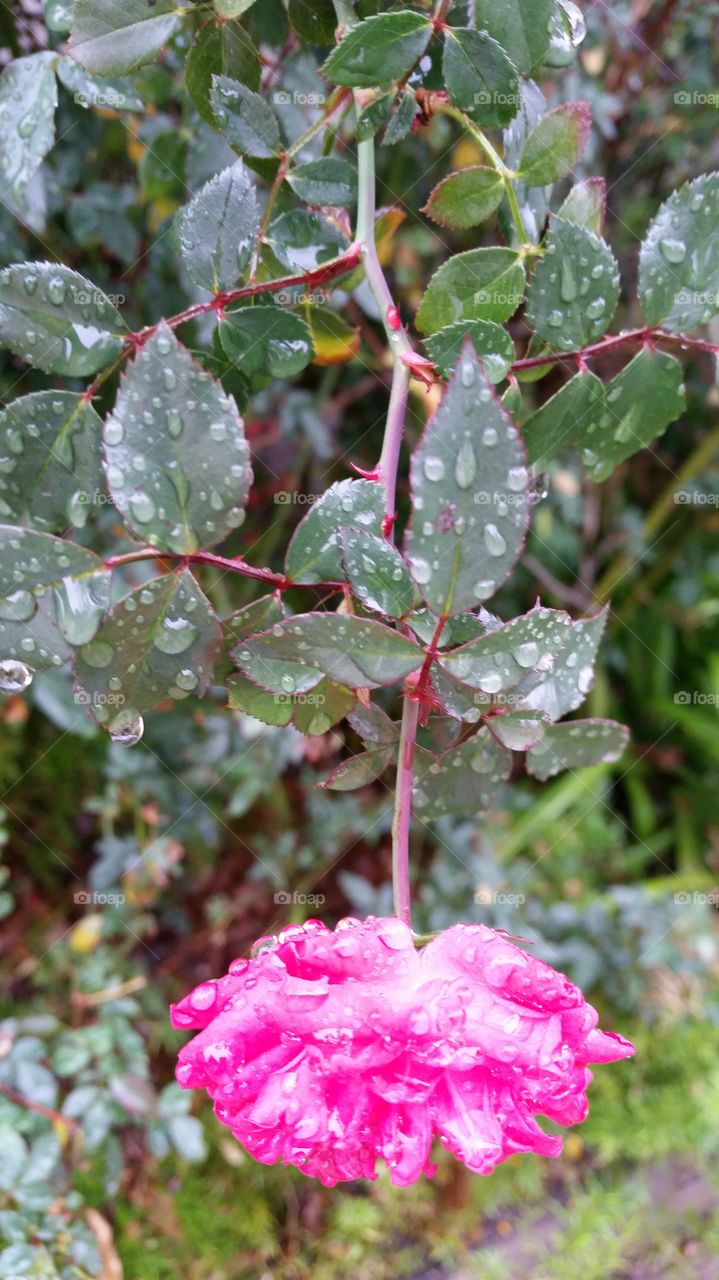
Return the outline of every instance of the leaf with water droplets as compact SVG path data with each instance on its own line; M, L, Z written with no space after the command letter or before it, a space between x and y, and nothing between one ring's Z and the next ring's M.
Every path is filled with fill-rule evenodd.
M487 718L487 727L492 734L503 746L514 751L524 751L532 748L542 741L548 720L544 713L519 710L514 710Z
M447 176L435 187L422 211L439 225L453 229L474 227L489 218L501 204L505 188L503 178L491 167L480 165L473 165Z
M273 626L269 631L241 643L232 654L240 668L257 686L279 693L304 694L315 688L325 676L354 689L396 683L422 665L423 651L411 641L381 623L356 617L319 612L295 616Z
M5 193L11 193L20 203L24 200L28 183L55 142L55 111L57 104L57 91L54 70L57 55L47 52L40 52L11 61L0 74L0 115L2 119L2 130L0 134L0 168Z
M353 730L361 737L365 744L384 746L392 745L398 741L400 729L399 724L392 720L378 704L370 702L358 702L347 718Z
M591 108L587 101L577 101L563 104L544 115L530 132L524 144L518 166L519 177L526 186L543 186L552 184L569 174L581 157L586 147L591 123Z
M163 575L136 589L117 603L105 618L95 638L77 651L75 677L78 691L77 698L113 734L132 727L138 717L166 699L181 700L191 695L201 696L210 685L221 639L219 623L211 606L188 570L178 573Z
M402 11L370 17L350 28L321 68L323 75L335 84L371 88L398 80L411 69L422 55L430 40L432 29L427 16L416 12Z
M477 27L485 30L506 50L514 65L521 74L526 75L543 60L549 46L549 28L553 5L552 0L474 0L474 13Z
M102 561L91 551L74 543L39 532L2 524L0 528L0 619L8 623L26 624L31 622L38 608L39 600L47 598L51 603L55 627L66 643L73 646L85 643L92 638L109 603L110 593L110 574L103 569ZM20 648L32 655L37 647L20 640ZM0 639L0 654L4 645Z
M44 371L82 377L94 373L108 363L120 348L126 327L114 305L100 290L84 277L64 265L46 262L27 262L6 267L0 271L0 342L29 364Z
M416 325L421 332L430 334L461 321L479 319L502 323L513 315L522 301L525 285L524 266L518 254L507 248L479 248L455 255L446 261L431 278L417 314Z
M259 87L261 66L259 54L248 32L241 24L235 22L207 23L198 32L185 60L184 70L185 86L194 106L204 121L216 130L217 125L211 103L212 78L214 74L222 74L255 90Z
M229 143L242 154L255 158L271 158L280 151L280 137L278 121L272 109L260 95L238 81L222 75L215 75L212 80L211 103L215 118Z
M345 206L355 203L357 196L357 171L346 160L336 157L327 157L295 166L288 175L287 181L299 198L309 204L324 206Z
M337 227L315 212L302 209L296 209L282 214L271 222L265 240L276 257L285 268L292 272L304 272L313 270L323 263L331 261L346 251L348 247L348 239Z
M719 173L715 172L700 177L686 184L665 201L649 228L640 252L639 279L639 295L648 325L660 325L675 332L682 332L706 323L719 312Z
M570 618L565 612L536 606L531 611L488 633L440 656L438 665L451 676L469 686L496 697L498 704L504 700L500 696L520 684L531 670L550 671L557 657L566 646L569 636Z
M514 344L511 337L503 327L490 321L480 320L464 320L441 329L424 341L426 350L443 378L448 378L453 371L461 354L465 341L470 341L477 355L481 358L484 371L492 383L499 383L505 378L516 356Z
M46 533L63 532L68 526L83 527L89 516L105 496L100 444L102 421L92 407L79 393L44 391L22 397L10 403L0 414L0 517L18 524L29 524Z
M518 686L516 697L522 707L546 712L551 721L555 721L579 707L590 691L594 682L594 665L606 623L608 611L606 607L594 617L571 623L567 630L565 643L548 672L538 682L536 676L530 676Z
M135 91L130 81L123 79L92 76L82 69L77 62L67 57L63 57L58 60L57 69L58 79L73 96L75 102L86 108L95 106L117 111L143 112L144 108L143 100Z
M519 83L516 70L502 47L487 31L452 27L444 30L443 77L451 102L483 126L504 126L516 115L520 102Z
M320 785L326 789L340 791L353 791L368 785L381 776L392 762L396 750L391 747L376 747L342 761Z
M341 532L344 563L352 591L368 609L393 617L402 617L411 611L418 602L418 594L405 563L396 547L386 539L379 538L359 528L344 528Z
M283 727L291 723L301 732L309 736L320 736L328 731L351 711L356 701L355 692L329 679L322 680L312 691L295 696L289 693L273 693L260 688L241 673L234 672L227 680L230 707L241 710L266 724Z
M182 214L179 223L179 243L189 274L196 284L215 293L228 289L242 276L250 262L260 229L260 215L254 185L248 170L241 160L212 179L194 198Z
M325 581L343 581L345 577L339 533L342 526L355 526L375 535L381 534L385 509L386 491L384 486L372 481L347 479L333 484L310 509L299 524L289 545L285 566L286 575L297 583L315 583Z
M509 777L512 760L511 753L503 746L483 727L473 737L435 758L429 757L428 753L417 753L414 772L413 805L417 818L423 821L433 821L445 815L466 817L486 810L491 803L500 784Z
M233 400L225 394L220 384L193 361L164 322L142 347L123 378L115 408L105 424L104 435L107 481L111 496L126 525L144 542L154 547L184 553L216 545L244 521L244 507L253 477L243 423Z
M235 671L227 677L225 682L228 692L228 704L232 709L241 711L264 724L282 728L291 722L294 708L292 695L273 693L260 688L242 674Z
M606 404L604 384L591 372L580 372L570 379L523 424L522 431L530 463L543 467L552 459L571 447L593 449Z
M629 730L624 726L611 720L587 719L566 722L547 726L542 741L528 752L526 762L528 772L543 782L566 769L574 770L617 761L623 755L629 740Z
M622 461L648 445L686 410L682 365L674 358L664 352L645 350L638 353L607 386L601 415L595 432L583 441L582 460L594 481L599 482L607 478Z
M588 345L605 333L611 321L619 298L620 286L618 265L608 245L591 231L554 216L547 239L545 255L536 268L527 292L527 319L538 335L555 350L576 351Z
M220 340L227 355L247 375L261 374L281 378L293 377L304 369L312 358L313 349L310 331L304 319L293 311L273 304L240 306L224 311L219 329Z
M128 73L153 60L180 28L183 18L189 11L180 0L81 0L75 0L70 45L71 55L89 71L109 76Z
M405 551L410 571L429 607L438 615L461 613L488 599L508 575L522 547L529 517L528 475L525 452L518 431L496 397L478 359L468 343L438 409L411 460L413 518L406 535Z
M578 182L572 187L558 211L558 216L565 221L588 229L599 237L603 237L606 214L606 180L600 177L592 177Z

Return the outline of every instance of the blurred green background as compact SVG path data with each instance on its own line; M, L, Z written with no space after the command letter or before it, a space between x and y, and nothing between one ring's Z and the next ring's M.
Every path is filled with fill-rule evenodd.
M719 937L716 907L719 896L719 397L711 356L686 355L688 410L656 447L640 453L599 488L586 485L571 457L549 473L522 568L496 604L500 613L542 600L578 614L611 596L612 610L588 714L611 715L632 727L632 744L622 763L559 778L544 787L518 779L486 819L415 831L416 926L436 930L459 919L484 921L523 937L582 986L601 1011L602 1023L636 1040L636 1060L597 1071L589 1122L569 1134L559 1161L517 1156L486 1180L441 1157L436 1182L393 1190L386 1178L329 1191L293 1172L251 1162L203 1106L170 1083L180 1037L168 1027L166 1005L288 919L389 911L391 795L381 782L356 794L326 794L315 786L353 744L350 733L307 741L291 730L268 730L211 700L167 707L150 719L144 741L130 752L108 745L75 704L66 674L38 677L28 699L7 698L0 707L0 803L2 807L0 1081L0 1277L14 1275L29 1244L43 1247L43 1277L145 1280L383 1279L585 1280L719 1277ZM0 255L5 262L55 254L122 298L128 322L136 326L186 305L188 283L177 275L170 219L195 187L223 163L219 141L180 96L181 48L135 78L150 111L127 119L61 98L57 144L23 213L0 207ZM631 297L640 238L661 200L683 181L716 166L719 101L714 47L719 4L623 2L588 7L589 33L576 62L543 87L563 100L588 96L594 111L594 139L582 175L605 174L609 190L608 233ZM346 471L335 461L348 449L370 465L378 448L384 392L365 369L383 369L371 329L357 312L363 363L312 368L298 387L268 386L252 402L248 428L260 465L247 539L257 563L276 564L304 506L274 501L277 491L318 492ZM451 128L436 119L428 134L381 154L382 199L405 207L389 263L406 309L415 305L441 245L417 212L446 166ZM48 38L40 6L3 10L0 43L16 53L34 51ZM6 399L47 384L2 355L0 389ZM251 599L251 583L231 590L208 572L203 584L223 612ZM254 23L282 23L277 0L263 0ZM528 391L538 404L557 387L554 373ZM96 516L114 546L112 513ZM89 894L122 895L122 903L83 900ZM21 1191L45 1178L48 1197ZM607 355L602 371L611 376L621 358ZM293 907L275 900L284 891L301 897ZM245 402L251 389L240 380L231 389ZM428 408L413 402L414 431ZM637 323L627 304L620 325Z

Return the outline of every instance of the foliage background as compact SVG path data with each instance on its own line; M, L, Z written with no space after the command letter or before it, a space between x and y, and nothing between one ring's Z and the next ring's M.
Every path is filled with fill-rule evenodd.
M692 355L687 365L688 411L659 442L594 489L567 465L554 468L521 571L502 595L508 609L526 608L540 590L546 603L582 611L598 588L611 588L613 608L590 714L610 715L632 726L633 748L621 764L537 785L514 785L483 824L440 822L437 839L416 833L417 924L434 929L460 918L488 921L523 936L585 988L610 1025L637 1039L638 1059L598 1075L588 1124L571 1134L557 1163L518 1157L486 1181L443 1162L436 1182L401 1192L381 1181L328 1192L291 1171L257 1167L170 1083L178 1036L167 1027L166 1004L290 917L388 911L391 798L381 783L355 795L325 794L314 785L340 757L343 744L267 729L208 702L163 708L133 753L108 745L73 702L70 683L53 672L35 680L29 699L6 698L0 712L0 799L3 809L3 1017L0 1027L0 1124L7 1148L0 1174L0 1238L6 1250L45 1241L48 1276L125 1275L131 1280L238 1280L242 1277L567 1277L719 1277L717 1006L718 942L713 894L719 863L717 700L719 696L719 430L712 358ZM55 255L124 299L123 315L135 327L186 306L189 283L178 276L170 219L217 163L217 140L177 96L185 52L180 47L136 77L150 109L144 117L86 109L62 95L57 144L43 170L45 206L20 221L0 206L0 254L5 262ZM716 4L633 2L588 7L589 36L562 84L563 98L590 98L596 128L584 171L608 176L610 241L630 281L642 232L662 199L681 182L717 165ZM299 387L256 397L249 425L253 451L262 461L249 520L260 561L270 564L304 510L291 494L320 492L343 472L340 459L351 441L371 463L378 449L386 393L381 354L359 312L361 362L312 369ZM408 215L394 242L393 270L403 297L412 306L442 249L418 211L446 166L449 137L439 120L431 139L437 168L421 175L414 143L381 151L380 191ZM3 57L56 44L49 5L0 10ZM25 1158L16 1135L31 1143L34 1184L45 1172L51 1192L41 1204L10 1191L9 1169ZM8 398L46 384L2 354L0 390ZM82 892L122 894L121 905L83 905ZM287 906L275 894L322 895L322 903ZM261 0L262 24L282 21L277 0ZM221 609L253 598L224 600L220 581L209 589ZM12 1275L19 1255L0 1255L0 1275ZM429 407L417 397L411 405L416 429ZM675 503L678 488L707 500Z

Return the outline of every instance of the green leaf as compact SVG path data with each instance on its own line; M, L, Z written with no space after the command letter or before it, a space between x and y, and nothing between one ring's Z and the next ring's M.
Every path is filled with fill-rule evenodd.
M392 762L396 750L391 747L378 747L361 753L341 762L321 784L324 788L339 791L349 791L358 789L371 783L382 775Z
M365 529L345 528L341 531L344 561L352 591L368 609L393 617L402 617L414 608L418 600L417 593L404 560L393 544L384 539L370 534Z
M247 11L257 0L213 0L213 5L215 10L221 18L230 19L237 18Z
M0 517L21 524L28 523L45 532L54 533L62 531L70 524L82 528L94 506L99 507L104 501L104 483L100 445L102 422L90 403L78 394L62 391L43 391L17 399L0 413Z
M324 206L346 206L355 202L357 197L357 174L355 169L346 161L339 158L327 157L296 166L288 175L287 181L300 199L310 204Z
M601 423L605 405L605 392L603 382L593 374L587 371L578 373L567 382L524 423L522 431L530 463L543 467L552 459L570 447L579 448L593 446L593 440Z
M210 685L221 638L219 623L210 604L188 570L179 573L163 575L136 589L116 604L104 620L94 640L77 652L75 675L79 702L89 708L97 721L109 728L110 732L126 730L140 716L165 699L182 700L191 694L201 696Z
M293 723L300 732L309 736L321 736L346 717L352 710L356 702L355 692L330 679L325 679L308 694L299 696L295 701L293 716Z
M244 505L253 479L243 424L233 400L223 392L221 385L195 363L163 322L140 350L124 376L114 410L106 422L104 436L108 486L114 502L125 523L145 544L180 553L215 545L244 521Z
M29 364L44 371L80 377L93 374L109 362L119 349L125 325L113 304L96 286L73 270L61 264L30 262L6 267L0 273L0 342Z
M620 292L619 271L616 261L608 245L591 231L554 217L546 244L546 254L536 267L527 292L527 319L538 335L554 349L576 351L591 343L606 332L615 310Z
M423 652L417 645L379 622L329 613L311 613L295 616L272 627L270 631L241 643L234 655L240 668L254 683L273 692L298 694L310 692L326 676L351 688L372 687L395 683L422 665Z
M606 213L606 183L603 178L595 177L577 182L569 192L557 213L560 218L591 231L599 237L603 236Z
M528 752L526 762L528 772L543 782L566 769L583 768L619 760L624 753L629 739L629 733L626 727L611 720L587 719L546 726L543 740Z
M322 74L333 83L357 87L373 87L397 81L409 72L425 51L433 30L427 17L415 12L402 11L367 18L348 30L341 42L332 52L322 68Z
M455 255L443 264L432 277L422 300L416 319L417 326L422 333L431 333L462 320L482 319L502 323L515 313L523 298L525 283L524 267L518 253L506 248L479 248Z
M650 226L640 252L639 293L644 315L649 325L660 325L675 332L682 332L707 322L719 312L719 173L711 173L697 178L672 194L664 203Z
M469 341L482 362L484 372L493 384L502 381L509 371L516 355L514 344L510 335L499 325L485 320L464 320L439 330L424 342L426 350L443 378L448 378L454 369L462 351L465 342Z
M446 714L453 718L471 723L477 723L483 715L494 710L496 701L492 695L484 693L451 677L440 664L435 663L432 668L432 685L439 704Z
M93 76L87 73L71 58L64 57L59 59L57 70L58 79L73 96L75 102L84 107L101 107L119 111L144 112L144 103L128 80Z
M508 778L512 762L511 754L483 727L471 738L459 746L452 748L429 763L423 753L418 753L415 762L415 782L413 792L413 804L418 818L426 823L448 814L466 817L486 810L491 803L501 782Z
M248 375L268 373L277 378L289 378L301 372L312 358L313 350L309 328L303 319L294 312L275 305L242 306L225 312L219 328L222 345L229 358L238 364L244 373Z
M288 9L289 22L300 37L306 43L327 45L333 43L337 20L332 0L289 0Z
M215 293L230 288L245 271L251 260L260 230L260 214L253 181L243 162L239 161L216 176L195 196L180 218L179 227L180 246L189 274L196 284Z
M522 547L529 517L528 475L523 444L514 425L497 399L472 348L466 347L440 405L411 460L411 483L414 513L405 546L410 571L429 607L438 615L461 613L488 599L508 575Z
M28 183L55 142L55 110L58 103L54 67L58 55L43 52L15 59L0 74L0 115L4 124L0 135L0 166L5 194L10 193L19 201L24 198Z
M289 724L292 718L294 707L292 695L284 693L273 693L260 688L241 673L234 672L226 678L229 706L235 710L239 710L263 723L276 727L283 727Z
M501 45L486 32L467 28L446 29L443 62L443 77L451 102L471 116L481 126L504 126L517 114L521 102L519 81L515 68Z
M533 687L525 694L520 694L522 707L546 712L550 720L555 721L579 707L590 691L594 682L594 666L599 646L606 624L608 610L606 607L594 617L571 623L566 634L566 643L555 659L550 671L539 683L533 682Z
M581 157L585 149L591 125L591 109L588 102L578 101L563 104L543 116L530 132L524 144L519 163L519 177L526 186L543 186L555 183L568 174Z
M500 205L504 195L504 180L494 169L481 165L475 165L451 174L435 187L422 211L434 221L447 228L467 228L477 225L491 216Z
M35 617L39 602L46 594L52 609L55 627L68 645L83 644L92 638L109 603L110 574L103 569L102 561L92 552L76 544L42 533L3 524L0 528L0 618L4 622L21 624L20 630ZM37 666L33 658L39 646L21 641L20 646L32 666ZM4 641L0 638L0 652L5 650Z
M547 719L545 713L516 710L492 716L487 719L487 727L492 735L507 749L515 751L525 751L534 747L543 740Z
M645 350L638 353L607 386L603 413L596 430L587 441L582 453L582 460L589 470L594 481L605 480L622 461L648 445L686 410L682 365L667 353Z
M370 743L374 745L391 746L399 740L400 726L396 722L392 721L385 711L375 703L369 702L365 703L359 702L348 716L348 721L353 729L363 740L365 744Z
M283 214L273 220L265 237L267 243L284 267L293 272L305 272L337 257L348 248L348 240L338 228L317 213L306 210L294 210Z
M198 33L185 61L185 84L193 104L204 121L217 130L217 123L211 104L212 74L221 74L256 90L260 82L260 62L259 55L247 31L239 23L231 22L216 23L210 20Z
M418 104L414 92L410 89L405 89L393 100L390 110L388 119L381 139L382 145L389 146L394 145L408 137L411 131L419 110Z
M86 70L104 75L112 75L128 73L153 60L181 27L183 19L189 11L183 7L182 0L75 0L70 45L70 53Z
M549 29L554 0L474 0L476 26L487 31L507 52L518 71L523 75L529 74L543 59L549 47Z
M395 101L395 93L382 93L361 107L357 106L356 135L357 141L362 141L374 137L387 123Z
M280 149L279 125L275 114L263 98L240 82L223 75L213 75L210 99L215 118L230 144L243 154L256 158L272 158Z
M343 581L345 577L339 533L341 527L359 526L370 534L381 535L385 506L386 491L382 485L372 481L348 479L335 483L315 502L299 524L289 545L285 566L286 575L297 583L315 583L329 581Z
M565 647L569 638L570 619L566 613L537 606L528 613L442 656L439 660L440 668L466 685L492 695L498 695L520 684L530 670L550 671L555 660Z

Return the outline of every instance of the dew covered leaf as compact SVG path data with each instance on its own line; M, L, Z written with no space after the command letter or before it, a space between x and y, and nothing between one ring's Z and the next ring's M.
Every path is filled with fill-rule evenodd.
M447 378L451 375L460 357L465 341L469 340L481 360L484 371L489 380L495 384L503 380L509 371L516 355L513 339L502 326L486 320L464 320L441 329L424 341L425 348L442 377Z
M514 751L524 751L534 747L543 739L548 719L545 713L520 710L512 710L502 714L489 717L487 721L487 727L492 735L505 747Z
M546 712L551 721L555 721L579 707L589 693L594 683L594 665L606 623L608 611L606 607L594 617L573 622L568 627L565 644L555 660L550 670L539 683L532 681L533 687L523 694L520 687L519 695L523 707Z
M543 739L528 752L526 759L527 771L543 782L566 769L586 768L603 763L613 763L621 758L629 740L629 730L624 726L611 720L587 719L547 725Z
M78 0L74 0L73 22L70 40L70 52L75 59L89 71L105 75L112 75L128 73L153 60L179 29L188 11L180 0Z
M282 728L291 722L294 706L291 694L278 694L260 688L245 676L235 671L228 676L225 683L228 691L228 705L235 710L239 710L265 724Z
M600 482L607 478L622 461L648 445L685 411L686 405L682 366L674 357L662 352L645 350L638 353L607 386L597 430L584 441L582 460L594 481Z
M66 645L81 645L92 638L110 601L110 573L104 570L102 561L91 551L74 543L40 532L3 525L0 529L0 621L9 624L18 624L15 634L21 652L25 652L31 666L36 667L37 639L32 644L32 625L41 602L46 608L46 621L39 624L49 648L56 630ZM5 656L7 633L0 635L0 653ZM61 660L66 656L65 645L60 644ZM22 638L26 625L29 629L27 642Z
M602 381L589 371L576 374L551 397L523 424L522 431L530 463L542 466L570 447L581 449L585 446L593 448L605 407L605 390Z
M550 20L553 8L553 0L474 0L475 24L481 30L485 30L504 48L519 72L525 76L542 61L549 47Z
M209 20L198 32L185 61L185 85L192 102L202 119L214 129L218 128L211 102L212 78L214 74L221 74L254 90L259 87L261 63L258 52L249 34L241 24L234 22L222 22L217 24Z
M299 731L308 736L319 736L327 732L336 724L343 720L352 710L356 702L356 695L354 691L326 677L307 695L294 700L292 722Z
M129 80L91 75L79 66L77 62L68 57L61 57L57 65L57 75L59 80L68 91L73 94L74 101L87 108L95 106L120 111L141 112L145 109L143 101Z
M572 187L558 211L558 216L563 220L588 229L598 236L603 236L606 213L606 180L600 177L593 177L578 182Z
M119 350L126 327L115 307L102 291L81 275L62 264L39 262L29 262L9 266L0 271L0 342L29 364L46 372L78 376L91 375L108 363Z
M485 31L466 28L448 28L444 34L443 77L451 102L482 126L504 126L517 114L520 101L519 82L516 69L502 46Z
M241 643L233 655L243 673L260 687L279 693L306 693L315 688L326 675L351 688L374 687L399 681L422 664L423 652L416 644L381 623L356 617L324 613L311 613L296 616L272 627L270 631Z
M249 265L260 229L260 213L253 181L249 172L241 160L211 180L194 198L182 214L179 224L180 248L190 276L196 284L215 293L231 288Z
M363 529L342 528L341 535L345 568L353 592L367 608L385 615L399 618L410 612L418 602L418 594L404 560L395 546L385 538L376 537Z
M314 583L326 581L343 581L345 576L339 532L342 526L355 526L377 536L381 534L385 508L386 492L384 486L372 481L348 479L335 483L315 502L299 524L289 545L285 566L286 575L297 583Z
M102 421L91 405L79 394L62 391L42 391L22 397L10 403L0 414L0 517L21 524L27 523L44 532L59 533L71 525L83 527L94 506L104 495L105 483L101 460L101 442Z
M473 165L449 175L435 187L422 211L439 225L449 228L468 228L479 224L491 216L500 205L504 195L504 180L493 168L481 165Z
M554 217L551 224L544 258L538 263L527 292L527 319L538 335L555 350L576 351L588 345L605 333L611 321L619 298L620 286L618 266L609 246L590 230Z
M127 526L143 541L159 548L181 553L215 545L242 523L252 475L243 422L232 399L211 376L199 368L163 322L143 346L123 378L114 409L104 427L107 483L114 502Z
M398 80L413 67L428 45L432 30L428 17L415 12L402 11L370 17L358 23L348 31L323 65L322 74L333 83L355 87L374 87Z
M309 328L304 319L293 311L276 305L237 306L224 312L219 328L220 340L228 357L239 366L244 374L269 374L275 377L289 378L301 372L312 359L313 347Z
M337 157L327 157L295 166L288 175L287 181L299 198L309 204L324 206L346 206L355 202L357 195L357 171L347 161Z
M104 620L95 638L77 651L75 675L79 701L90 708L96 720L112 731L130 728L137 717L167 698L182 700L191 694L201 696L210 684L221 640L220 626L213 609L188 570L179 573L163 575L136 589L116 604Z
M321 784L325 789L340 791L352 791L370 784L382 775L392 762L397 748L390 746L379 746L360 753L341 762Z
M665 201L650 226L641 248L638 289L644 315L649 325L660 325L675 332L682 332L707 322L719 312L719 172L701 176L683 186Z
M521 549L529 519L528 475L524 447L515 426L498 400L473 350L467 345L440 404L411 460L412 522L406 536L405 550L411 573L429 607L438 615L461 613L489 598L509 573Z
M417 314L416 323L419 331L429 334L459 321L480 319L502 323L513 315L521 303L525 285L524 267L518 254L508 248L479 248L455 255L443 264L431 278Z
M280 146L279 124L273 110L261 96L240 82L223 75L216 75L212 77L211 104L215 119L230 144L242 154L255 158L271 158L279 152Z
M292 210L279 216L271 222L265 240L279 261L290 271L304 273L339 256L347 250L348 241L345 235L333 224L319 214L308 210Z
M348 721L354 731L361 737L365 744L379 745L383 746L392 745L398 741L400 729L399 724L392 720L379 705L371 702L359 702L348 716Z
M591 122L591 109L589 103L582 101L563 104L544 115L531 130L524 144L518 166L520 179L526 186L543 186L553 184L568 174L581 157L587 144Z
M556 659L566 646L570 635L570 618L565 612L536 606L531 611L486 634L442 655L438 661L441 668L450 675L468 686L492 695L497 695L520 684L529 671L539 670L546 671L551 670Z
M483 726L474 736L457 747L453 747L429 763L423 753L417 755L414 774L413 805L417 817L422 821L433 821L445 815L470 816L486 810L491 803L500 784L510 775L512 759L511 753L492 736Z
M55 142L55 111L57 104L57 90L54 69L57 55L47 52L40 52L11 61L0 74L0 114L3 126L0 135L0 164L4 190L12 193L16 199L23 200L30 180Z

